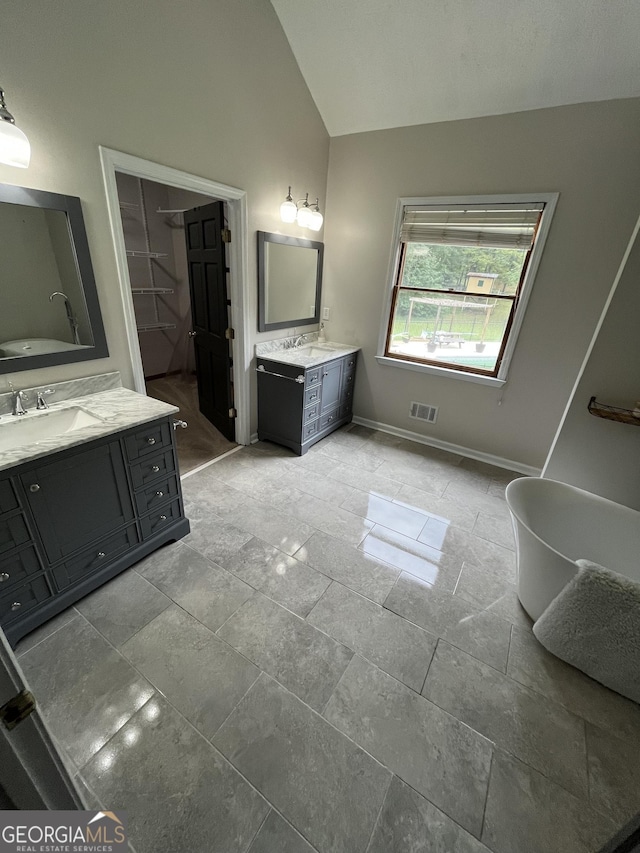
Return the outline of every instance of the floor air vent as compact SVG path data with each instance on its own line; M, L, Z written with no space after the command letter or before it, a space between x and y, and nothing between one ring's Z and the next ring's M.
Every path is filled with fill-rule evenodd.
M431 423L435 423L437 419L438 407L426 404L415 402L410 403L410 409L409 416L412 418L417 419Z

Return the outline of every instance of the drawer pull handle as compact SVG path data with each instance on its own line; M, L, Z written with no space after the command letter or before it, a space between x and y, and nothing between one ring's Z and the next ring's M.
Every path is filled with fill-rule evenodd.
M30 491L34 493L40 490L40 486L39 485L34 483L29 487Z
M155 492L157 497L161 497L164 496L164 492L160 490Z
M153 465L151 470L155 473L158 473L160 470L159 466L155 465Z
M1 572L3 573L0 573L0 583L7 581L10 577L9 573L5 572Z
M155 445L156 441L156 439L152 437L148 437L150 438L147 438L147 444L151 445Z
M97 557L98 559L102 559L106 556L105 552L100 551L99 553L98 551Z
M167 520L167 516L166 515L162 515L159 517L161 521L163 521Z
M326 372L322 374L324 378L325 377L329 375L327 372Z
M15 611L19 609L22 605L22 603L20 602L13 602L11 606L11 611Z

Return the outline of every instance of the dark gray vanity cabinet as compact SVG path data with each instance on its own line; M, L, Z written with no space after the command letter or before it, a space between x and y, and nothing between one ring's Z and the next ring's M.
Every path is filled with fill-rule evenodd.
M301 456L313 445L339 427L351 421L357 353L353 353L310 368L304 368L264 358L258 358L258 436L260 440L267 440L289 447Z
M31 462L27 462L0 473L0 624L13 645L20 637L167 542L181 538L190 531L184 514L171 420L162 419Z

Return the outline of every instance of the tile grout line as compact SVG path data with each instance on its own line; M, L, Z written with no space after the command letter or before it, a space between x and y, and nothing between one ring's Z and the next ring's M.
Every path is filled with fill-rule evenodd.
M483 809L482 818L478 840L483 844L482 839L484 832L486 820L486 816L489 797L489 793L494 766L496 744L492 744L489 772L487 779L487 786Z
M395 775L391 770L390 773L390 778L383 798L375 820L365 848L364 849L364 853L368 853L385 806Z

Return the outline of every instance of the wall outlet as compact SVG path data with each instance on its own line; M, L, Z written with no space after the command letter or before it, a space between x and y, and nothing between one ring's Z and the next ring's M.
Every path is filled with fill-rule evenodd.
M325 306L322 310L322 319L326 321L330 320L330 308Z

